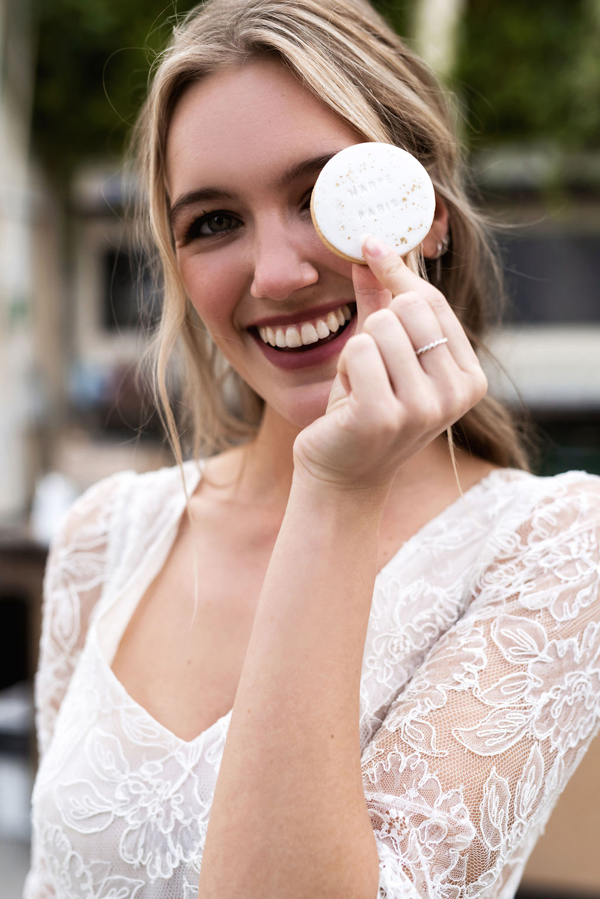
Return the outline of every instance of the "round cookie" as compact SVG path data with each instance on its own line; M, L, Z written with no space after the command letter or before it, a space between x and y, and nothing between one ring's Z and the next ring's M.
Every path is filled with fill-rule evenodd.
M370 233L377 236L403 256L420 244L430 230L435 210L435 195L433 185L427 171L417 159L408 152L390 144L370 142L350 146L336 154L323 168L315 184L311 199L311 216L319 237L332 252L350 262L365 264L361 246L363 234Z

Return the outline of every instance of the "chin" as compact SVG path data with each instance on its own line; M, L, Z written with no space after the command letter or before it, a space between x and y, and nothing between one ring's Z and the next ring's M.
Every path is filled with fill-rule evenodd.
M303 429L325 414L333 380L308 386L306 385L289 391L291 396L281 397L278 402L272 403L273 407L278 413L295 427Z

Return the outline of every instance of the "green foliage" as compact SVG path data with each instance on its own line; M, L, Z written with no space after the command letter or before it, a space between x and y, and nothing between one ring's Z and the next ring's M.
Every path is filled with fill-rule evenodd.
M597 0L547 0L529 3L518 0L470 0L464 23L456 82L466 104L473 132L473 142L479 145L501 140L552 140L568 150L596 148L600 145L600 4Z
M169 21L187 11L194 3L180 0L177 6L165 4L165 0L38 0L38 57L33 122L33 136L35 149L56 176L65 178L82 159L119 156L131 124L145 94L149 64L155 52L164 44L169 32Z
M526 3L521 0L469 0L463 25L456 84L466 106L473 145L509 139L527 140L552 139L568 149L600 147L600 0L548 0ZM62 0L34 0L38 25L38 60L33 125L34 149L55 176L66 181L75 167L84 160L120 156L131 125L145 95L149 65L155 53L165 45L173 22L196 4L194 0ZM402 35L407 35L414 0L373 0L374 5Z
M379 13L381 13L388 22L398 33L404 37L408 35L410 26L411 14L414 4L414 0L371 0L372 4Z
M35 0L38 25L38 58L33 123L34 149L55 177L65 181L80 162L95 158L104 159L121 155L130 127L145 96L149 67L154 55L168 40L173 23L197 4L196 0L120 0ZM407 0L375 0L375 5L393 26L401 29L405 28Z

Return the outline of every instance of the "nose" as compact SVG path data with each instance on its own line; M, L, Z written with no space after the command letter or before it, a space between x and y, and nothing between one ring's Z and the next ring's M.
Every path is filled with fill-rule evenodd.
M293 228L280 220L274 219L257 230L254 251L254 268L252 284L250 290L252 297L283 301L296 291L318 282L319 274L313 262L309 259L308 246L304 245L301 237Z

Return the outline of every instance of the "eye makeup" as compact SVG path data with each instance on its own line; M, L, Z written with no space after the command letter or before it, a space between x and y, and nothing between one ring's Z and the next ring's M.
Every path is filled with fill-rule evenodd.
M181 242L184 246L195 240L204 240L228 235L237 230L243 225L242 220L235 214L223 209L219 209L212 211L204 211L200 216L193 218L189 225L185 228ZM313 186L303 195L301 211L310 211L310 203Z
M204 212L201 216L194 218L184 232L183 243L187 244L193 240L210 238L228 234L240 227L242 223L240 219L232 213L225 210L216 210L211 212Z

